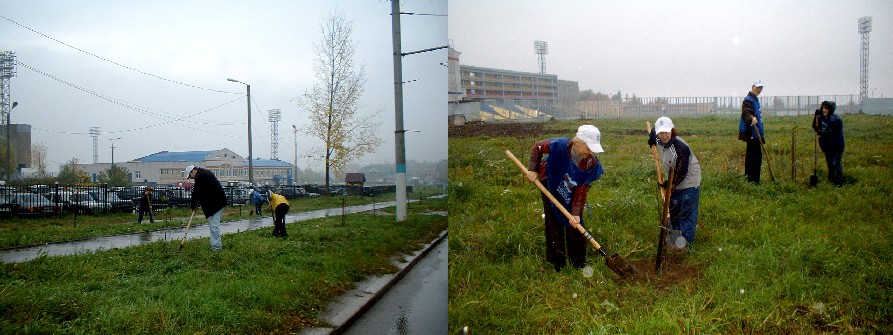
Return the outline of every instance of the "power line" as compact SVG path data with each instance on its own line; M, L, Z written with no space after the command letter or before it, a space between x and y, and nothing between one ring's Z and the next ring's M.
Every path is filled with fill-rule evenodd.
M0 15L0 18L4 19L12 23L39 35L70 48L91 56L129 70L165 81L193 88L220 93L233 94L237 94L239 93L206 88L195 85L193 85L163 77L150 73L116 62L66 43L26 26L10 19L4 16Z

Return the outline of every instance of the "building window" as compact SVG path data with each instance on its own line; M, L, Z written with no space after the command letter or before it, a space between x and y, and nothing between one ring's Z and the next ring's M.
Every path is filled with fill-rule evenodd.
M141 171L135 171L135 178L138 179L142 179L141 175Z

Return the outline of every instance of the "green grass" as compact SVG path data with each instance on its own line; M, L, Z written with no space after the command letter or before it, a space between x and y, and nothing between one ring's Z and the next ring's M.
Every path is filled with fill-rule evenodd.
M224 250L216 253L210 251L207 238L188 242L181 252L177 251L179 242L157 242L141 246L83 255L58 257L42 257L30 262L0 265L0 333L35 334L53 333L138 334L214 334L289 333L302 327L323 325L318 318L327 301L351 288L355 282L367 276L396 271L389 261L393 256L412 251L429 242L447 227L446 216L428 215L428 211L445 211L447 201L443 199L410 203L406 223L395 224L393 216L348 215L342 227L340 216L287 224L289 238L275 239L268 228L223 236Z
M893 186L893 117L844 115L847 146L843 171L857 181L838 189L826 181L824 156L819 150L818 165L820 182L817 188L806 187L813 170L813 136L808 117L766 117L767 146L777 184L771 182L764 160L761 186L747 183L743 174L744 143L736 139L737 119L733 117L673 117L681 136L691 145L703 169L697 237L689 253L674 258L659 278L654 273L659 205L655 184L654 163L646 143L644 118L548 123L546 133L497 138L449 138L450 201L449 333L460 333L467 326L470 334L656 334L679 333L735 334L772 333L893 333L893 247L891 223ZM583 122L598 125L606 152L599 155L606 172L589 193L584 221L600 244L635 263L639 271L650 273L649 280L621 280L604 265L604 261L590 247L587 256L595 274L587 278L578 270L566 269L557 274L545 260L545 242L540 195L503 153L508 148L525 163L534 140L571 135ZM796 124L796 161L791 163L791 130ZM791 168L797 172L797 180L791 180Z
M155 223L149 223L148 217L144 217L143 224L136 224L138 215L134 213L125 213L94 215L75 215L35 218L0 218L0 249L48 243L76 240L110 235L140 233L166 228L185 226L191 213L189 208L179 208L170 210L153 212ZM292 199L290 213L337 207L341 207L342 202L347 206L352 206L384 201L393 201L395 193L386 193L374 197L352 196L339 196ZM226 208L222 220L224 222L249 218L254 209L253 205L239 205ZM434 190L429 189L422 193L416 192L409 195L411 199L417 199L421 196L434 194ZM264 215L271 216L268 204L264 204L263 211ZM196 214L197 219L204 218L199 209Z

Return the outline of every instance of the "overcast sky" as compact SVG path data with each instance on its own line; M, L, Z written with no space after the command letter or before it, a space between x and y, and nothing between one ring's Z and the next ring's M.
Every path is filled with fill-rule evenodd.
M293 125L297 126L298 167L322 170L322 164L304 156L322 156L323 141L303 135L299 129L307 125L307 113L298 109L296 101L313 83L314 46L321 38L320 23L336 9L355 24L354 42L358 44L356 58L366 64L367 85L360 110L361 117L381 109L379 135L385 142L376 152L362 158L357 164L393 163L395 122L390 1L379 0L295 1L59 1L0 1L0 51L14 51L20 64L11 83L11 100L20 103L12 113L12 123L32 124L32 144L42 143L48 147L48 162L52 171L76 157L81 163L93 162L93 140L89 133L90 127L100 127L98 162L110 163L114 138L114 161L127 161L162 151L181 151L230 149L247 158L247 110L244 85L226 81L230 77L251 85L253 155L264 159L271 158L271 125L268 121L269 109L281 109L278 152L281 160L293 163L295 146ZM406 160L437 161L447 158L446 131L447 68L440 64L447 61L446 49L403 57L403 81L414 81L404 85L404 128L422 131L406 133ZM402 0L402 11L436 15L402 16L403 52L447 45L447 1ZM96 94L119 102L109 102Z
M644 97L665 96L744 96L755 79L765 81L764 96L788 95L859 94L861 36L858 32L858 18L872 15L873 29L870 36L869 95L893 97L893 0L866 1L789 1L767 0L729 1L603 1L449 0L449 37L454 48L461 52L460 64L533 72L539 72L538 59L533 47L535 39L548 42L547 73L556 74L560 79L578 81L581 88L613 94L619 91Z

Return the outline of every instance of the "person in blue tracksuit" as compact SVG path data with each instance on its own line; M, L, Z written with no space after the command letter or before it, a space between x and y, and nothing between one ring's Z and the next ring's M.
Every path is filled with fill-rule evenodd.
M660 117L655 122L655 129L650 133L648 141L648 145L658 145L662 166L666 173L670 168L674 168L673 189L670 200L670 220L672 229L667 236L667 242L671 250L678 251L687 250L687 246L694 241L697 224L701 177L702 173L699 162L689 145L684 140L677 136L677 131L671 119L667 117ZM669 180L658 186L666 189L669 185Z
M843 123L840 117L835 114L836 103L832 101L822 101L820 110L816 110L812 125L818 137L819 145L825 155L828 171L828 180L839 187L843 185L845 180L843 173L842 162L842 156L844 151L845 145L843 129Z
M590 184L602 176L603 168L595 153L605 152L600 144L600 130L592 125L584 125L579 127L575 137L571 138L554 138L536 142L533 146L528 166L527 177L531 182L537 180L544 181L545 186L573 217L569 221L543 193L542 198L544 209L547 260L551 263L556 271L560 271L566 264L566 254L574 268L585 267L586 239L575 227L583 225L582 214ZM544 154L549 156L543 160Z
M744 99L742 105L742 111L738 126L739 134L739 139L747 143L745 158L745 173L748 181L756 184L760 184L760 172L762 161L761 138L765 144L765 136L763 130L763 120L760 103L758 96L763 91L763 83L760 79L753 83L751 90Z

